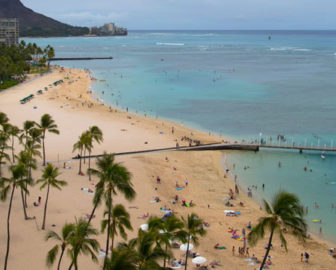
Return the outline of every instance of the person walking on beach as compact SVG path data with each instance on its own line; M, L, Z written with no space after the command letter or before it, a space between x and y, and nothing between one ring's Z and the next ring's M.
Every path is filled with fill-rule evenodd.
M186 177L185 182L185 186L188 187L188 179Z
M235 255L235 247L233 245L232 250L232 255Z
M309 253L305 252L305 259L306 263L309 263Z

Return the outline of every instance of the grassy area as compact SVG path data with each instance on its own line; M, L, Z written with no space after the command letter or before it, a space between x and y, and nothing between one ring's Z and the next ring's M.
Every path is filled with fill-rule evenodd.
M30 73L35 74L41 74L45 73L49 71L49 69L46 65L46 67L32 66L31 65L30 72Z
M5 81L4 80L1 84L0 82L0 91L1 91L5 89L9 88L18 84L19 84L19 81L15 80L9 80Z

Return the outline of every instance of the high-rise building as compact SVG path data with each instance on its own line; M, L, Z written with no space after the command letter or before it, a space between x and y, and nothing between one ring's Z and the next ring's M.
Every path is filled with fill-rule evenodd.
M11 45L16 45L18 44L19 36L19 23L18 19L14 18L0 18L0 43L3 42L8 46Z

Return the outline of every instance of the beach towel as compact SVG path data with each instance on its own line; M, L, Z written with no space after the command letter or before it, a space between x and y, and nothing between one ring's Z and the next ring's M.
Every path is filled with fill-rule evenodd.
M223 250L227 249L227 248L223 246L220 246L215 249Z
M183 188L176 188L177 191L179 191L183 190Z

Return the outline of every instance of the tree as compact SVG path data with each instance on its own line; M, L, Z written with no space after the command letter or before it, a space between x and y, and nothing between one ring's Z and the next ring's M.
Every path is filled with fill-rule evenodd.
M133 250L121 249L113 250L113 251L111 255L111 259L107 261L106 270L137 270L137 254Z
M262 263L259 269L263 269L270 250L273 238L274 233L278 233L281 241L287 252L287 242L282 232L282 228L286 228L290 232L301 240L304 240L307 230L307 225L304 218L304 213L303 208L298 197L294 194L283 191L277 193L273 199L272 203L270 204L265 200L263 201L266 212L268 215L265 217L260 218L259 223L255 227L248 235L248 241L251 246L255 246L259 240L264 238L265 234L265 230L270 231L270 235L265 255Z
M55 179L60 175L57 168L52 165L53 164L48 164L45 168L43 172L42 178L36 181L38 182L35 183L42 183L41 187L40 188L41 190L47 187L47 191L44 209L44 214L43 219L42 230L46 229L45 228L46 219L47 207L49 195L50 186L55 188L61 191L61 187L67 185L66 181Z
M0 112L0 124L1 126L6 123L8 123L9 120L6 114L2 112Z
M145 232L140 229L138 231L138 237L131 240L127 243L121 243L118 248L120 250L127 250L135 253L134 258L136 258L136 262L138 269L151 269L155 270L157 269L161 269L160 265L158 264L157 260L167 255L165 253L160 246L156 244L155 238L155 234L152 232Z
M56 126L55 122L49 114L45 114L41 117L40 124L39 123L38 126L42 132L42 139L43 157L43 166L47 165L46 164L45 142L45 138L46 134L47 131L51 133L58 134L60 133L58 129L57 128L57 124Z
M70 239L71 248L70 253L72 261L69 267L69 270L74 266L76 270L78 269L78 256L83 253L85 255L90 255L92 260L95 262L98 262L95 252L97 252L99 248L99 244L97 240L92 238L92 237L97 235L99 233L91 225L87 223L87 221L83 219L76 220L73 236Z
M29 176L28 170L29 172L29 166L34 166L34 165L30 159L30 157L27 151L21 151L17 157L19 163L24 165L25 175L26 179L25 184L25 189L28 191L28 185L32 185L32 180ZM29 219L27 214L26 207L25 195L29 192L25 192L21 187L21 195L24 217L26 220Z
M11 140L12 146L11 144L12 156L12 161L14 164L15 160L14 149L15 138L19 138L19 135L21 131L17 126L11 125L10 124L9 135L11 136Z
M55 261L58 253L59 249L61 249L61 253L58 261L57 270L60 270L60 267L63 256L66 249L70 244L71 237L73 237L75 228L74 224L70 223L71 224L68 223L63 226L61 235L59 235L55 232L54 231L50 231L46 234L45 238L47 242L50 238L51 239L58 241L58 245L57 243L52 249L51 248L47 254L46 263L48 267L51 267Z
M82 158L84 149L86 144L87 138L84 132L79 136L79 137L77 142L73 145L73 151L74 153L77 149L79 152L79 169L78 174L81 175L83 174L81 169L82 167Z
M130 180L131 176L126 168L120 164L114 162L114 156L111 154L104 154L103 157L98 159L97 164L98 170L94 169L91 169L91 173L99 177L99 181L96 186L96 193L100 195L100 196L104 195L105 202L107 210L107 226L106 249L106 254L104 262L104 266L106 264L108 256L109 244L111 227L110 229L111 222L112 206L113 201L112 196L117 194L117 191L121 192L126 198L130 200L135 197L135 192L133 188L132 184Z
M0 197L2 201L6 201L9 191L10 193L10 199L8 208L7 221L7 245L5 258L4 265L4 270L7 270L7 266L10 247L10 220L12 205L14 194L16 188L19 187L25 191L25 192L29 192L25 189L25 183L26 179L24 178L25 174L25 169L23 164L19 163L18 165L12 166L9 169L9 170L11 174L11 178L0 178L0 187L2 187Z
M110 226L111 244L111 248L113 251L114 245L114 238L117 234L118 236L118 230L120 235L125 241L127 239L127 235L125 231L125 229L132 230L129 213L127 212L123 205L119 204L114 206L111 212L111 222ZM102 222L102 227L101 231L104 232L108 224L108 219L104 219ZM105 211L104 216L108 215L108 211Z
M7 129L6 131L6 127L8 127L8 124L4 124L3 127L4 130L0 130L0 178L2 174L2 165L7 163L6 162L6 161L10 161L10 157L6 151L10 149L10 147L8 144L9 138L10 140L10 136L9 134Z
M97 126L93 126L88 129L89 134L89 145L92 146L88 148L89 155L88 170L89 180L91 180L91 175L90 171L91 165L90 167L91 161L91 152L93 148L93 143L94 141L98 143L99 145L103 140L103 134L101 130Z
M187 216L187 219L184 219L184 217L182 217L184 224L187 246L187 248L185 260L185 270L187 269L187 267L189 248L190 242L192 242L196 247L199 243L198 240L198 236L203 236L207 233L206 232L203 227L203 220L198 217L195 213L191 213L193 214Z
M163 244L165 247L165 253L170 256L170 250L171 246L170 242L176 240L184 241L186 238L186 234L183 230L184 224L180 219L173 215L174 216L170 216L163 220L163 219L156 217L151 217L148 222L149 231L154 232L157 240L158 244ZM166 268L166 260L167 256L164 256L163 261L164 259L163 268Z

